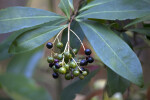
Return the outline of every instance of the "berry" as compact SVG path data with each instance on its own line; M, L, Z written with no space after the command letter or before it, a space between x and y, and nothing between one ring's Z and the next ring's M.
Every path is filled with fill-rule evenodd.
M72 50L74 54L77 54L78 50L76 49L74 49Z
M66 73L68 74L65 74L65 78L66 80L70 80L72 77L70 73Z
M58 72L58 68L57 70L56 68L53 64L52 68L54 72Z
M80 70L81 68L80 73L81 73L86 70L84 69L86 68L81 67Z
M59 73L64 74L66 74L66 68L65 67L61 67L60 69L59 67Z
M76 69L73 73L73 74L75 77L79 76L80 72L77 70Z
M88 72L87 71L83 71L82 74L83 76L87 76L88 74Z
M84 77L81 73L81 75L79 75L79 77L82 81L84 78Z
M48 63L53 63L54 62L54 58L53 57L49 57L48 55L47 59Z
M47 48L50 49L54 46L53 45L51 42L48 42L46 45Z
M71 61L73 62L70 62L69 66L71 67L69 68L76 68L76 66L77 66L75 62Z
M84 59L80 61L80 66L85 66L89 63Z
M61 49L63 47L63 43L59 42L58 42L56 46L57 46L57 48Z
M70 54L69 57L70 60L72 58L72 54Z
M68 72L69 70L69 66L70 65L66 64L63 66L65 67Z
M54 63L58 63L60 61L58 59L54 59Z
M64 52L65 59L69 59L70 57L70 53L68 52Z
M92 57L88 57L87 62L89 63L93 63L94 62L94 58Z
M63 59L63 55L62 54L58 54L57 59L62 60Z
M52 75L54 79L57 79L59 76L59 74L57 73L53 73Z
M89 49L85 49L85 54L87 55L89 55L93 52Z
M55 63L56 70L57 69L59 69L61 67L59 63Z
M55 63L49 63L49 67L52 68L54 64Z
M54 58L57 59L58 55L58 53L54 53Z

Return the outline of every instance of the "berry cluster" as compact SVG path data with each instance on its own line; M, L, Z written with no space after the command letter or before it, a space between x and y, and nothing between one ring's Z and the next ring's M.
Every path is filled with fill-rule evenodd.
M48 55L47 60L49 64L49 67L53 69L54 73L52 75L54 79L57 79L59 76L59 74L63 74L65 75L65 79L68 80L73 79L75 77L79 77L81 80L85 78L84 77L88 75L89 72L88 69L83 68L83 66L87 66L89 62L90 63L94 62L94 61L93 57L90 56L92 52L90 49L85 49L83 43L81 43L83 47L85 52L86 57L83 59L75 60L75 58L77 55L78 50L74 48L74 49L71 48L69 44L69 42L67 42L65 48L63 52L59 53L55 53L53 50L54 43L57 38L58 40L58 41L56 45L56 46L58 49L62 49L64 45L63 44L63 43L59 41L58 36L60 34L58 34L55 39L54 42L48 42L46 45L47 48L50 49L51 49L51 56L49 56ZM78 39L80 38L78 37L77 37ZM74 34L77 36L75 33ZM81 42L81 40L79 41Z

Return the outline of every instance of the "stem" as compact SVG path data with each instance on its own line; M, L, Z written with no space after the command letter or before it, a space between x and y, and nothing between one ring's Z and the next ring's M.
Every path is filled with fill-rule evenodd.
M76 33L72 30L70 29L71 32L77 37L81 44L85 52L85 48L83 44L83 43Z
M72 59L76 64L79 70L82 71L80 67L79 67L77 63L72 56Z
M68 52L70 52L69 48L70 44L70 24L72 23L69 23L68 26Z

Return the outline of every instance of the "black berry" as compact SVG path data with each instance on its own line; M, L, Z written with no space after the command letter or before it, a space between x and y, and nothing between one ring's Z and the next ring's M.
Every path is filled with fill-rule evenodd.
M57 73L53 73L52 75L54 79L57 79L59 76L59 74Z
M80 61L80 66L85 66L89 63L84 59Z
M49 67L51 67L52 68L54 64L55 63L49 63Z
M93 52L89 49L85 49L85 54L87 55L89 55Z
M54 63L56 63L60 61L58 59L54 59Z
M89 63L93 63L94 62L94 58L92 57L88 57L87 62Z
M53 45L51 42L48 42L46 45L47 48L50 49L54 46Z
M55 63L56 70L57 69L59 69L61 67L59 63Z

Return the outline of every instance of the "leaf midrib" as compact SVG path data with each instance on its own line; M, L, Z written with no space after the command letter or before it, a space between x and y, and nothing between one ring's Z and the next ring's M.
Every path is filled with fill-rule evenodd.
M27 19L34 19L35 18L36 19L41 18L45 18L58 17L62 17L60 16L35 16L31 17L21 17L8 19L0 20L1 22L4 21L16 20Z
M133 77L132 73L130 71L127 67L126 65L121 59L114 51L111 47L112 46L108 46L110 45L104 40L106 39L104 39L99 35L95 29L90 26L86 24L86 25L94 31L104 42L105 44L106 42L106 44L111 50L117 58L118 58L128 71L128 73L129 71L132 76Z

